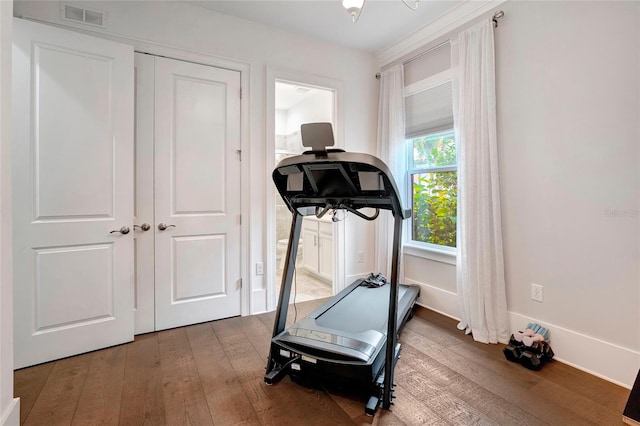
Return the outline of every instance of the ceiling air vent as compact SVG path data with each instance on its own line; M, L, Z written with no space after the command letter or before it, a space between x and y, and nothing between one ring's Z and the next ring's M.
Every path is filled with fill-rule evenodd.
M88 25L96 27L107 28L107 16L106 12L88 9L70 4L62 3L60 11L61 19L79 24Z

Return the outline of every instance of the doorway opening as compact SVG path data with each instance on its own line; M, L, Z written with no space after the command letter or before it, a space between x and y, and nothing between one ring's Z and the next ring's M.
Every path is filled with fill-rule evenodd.
M335 126L334 120L335 114L334 108L335 102L333 90L305 85L301 83L275 80L275 164L288 157L301 154L304 150L300 133L300 124L315 122L330 122ZM328 297L334 294L334 226L330 219L318 219L314 217L304 217L300 241L299 241L291 303ZM292 216L277 191L275 197L275 229L276 251L275 274L276 294L279 292L286 255Z

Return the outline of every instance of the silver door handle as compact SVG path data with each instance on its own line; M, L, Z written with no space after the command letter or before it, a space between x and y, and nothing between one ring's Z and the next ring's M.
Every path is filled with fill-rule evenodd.
M143 225L134 225L134 230L135 228L139 228L143 231L147 231L151 228L150 224L146 223L141 224Z
M158 229L161 231L163 231L170 227L176 227L176 226L172 224L171 225L163 224L165 223L161 223L158 225Z
M130 228L126 226L124 226L117 230L110 231L110 234L116 233L118 232L124 235L128 234L130 232Z

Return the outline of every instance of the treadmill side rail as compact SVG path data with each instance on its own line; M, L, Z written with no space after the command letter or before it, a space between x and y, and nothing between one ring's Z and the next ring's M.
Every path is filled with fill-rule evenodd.
M289 241L286 256L281 287L279 297L278 307L272 335L274 337L281 333L285 328L292 284L295 267L295 262L302 225L303 217L298 211L294 211L292 221ZM271 371L276 368L275 359L272 352L274 348L272 343L266 368L266 374L270 375ZM264 380L267 381L267 375Z
M387 337L386 357L385 368L385 378L382 403L383 408L389 409L392 402L392 386L394 378L394 369L396 361L394 354L398 334L396 325L397 321L398 290L399 254L400 249L403 217L397 213L394 217L394 233L392 255L391 287L389 305L389 315Z

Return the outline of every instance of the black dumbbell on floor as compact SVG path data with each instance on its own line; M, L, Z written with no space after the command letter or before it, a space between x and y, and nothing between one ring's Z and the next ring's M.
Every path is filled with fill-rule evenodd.
M544 363L551 360L554 356L553 351L548 343L543 340L535 340L530 336L523 336L523 332L518 332L517 335L512 333L509 343L503 350L506 359L512 362L518 362L526 368L533 370L539 370Z

